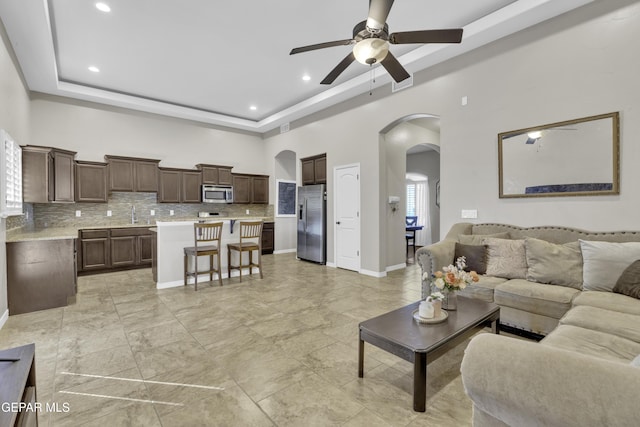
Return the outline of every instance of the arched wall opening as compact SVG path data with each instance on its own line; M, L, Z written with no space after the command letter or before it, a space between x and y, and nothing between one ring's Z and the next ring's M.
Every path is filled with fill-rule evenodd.
M421 222L428 220L428 238L423 238L422 242L437 242L439 235L439 208L436 204L440 173L439 153L440 149L440 119L435 114L412 114L398 119L386 126L380 133L384 160L381 164L381 171L385 181L381 182L384 196L385 211L382 220L381 247L386 248L382 255L385 261L386 272L406 267L408 257L406 243L407 172L425 175L428 179L428 194L429 204L427 208L428 214ZM397 204L389 203L390 197L400 199ZM412 256L412 249L408 252Z
M275 232L274 253L280 253L295 252L297 247L296 235L297 223L295 217L282 217L277 215L277 207L276 205L274 210ZM284 150L275 155L274 177L276 184L276 190L278 180L283 180L297 182L297 156L295 152L290 150Z

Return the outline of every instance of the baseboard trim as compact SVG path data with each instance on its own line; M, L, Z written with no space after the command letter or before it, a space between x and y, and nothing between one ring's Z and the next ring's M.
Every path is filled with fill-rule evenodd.
M391 272L397 270L403 269L407 267L407 264L405 263L400 263L402 264L392 265L394 266L389 266L386 268L386 272Z
M360 271L361 275L362 274L373 277L379 278L386 277L387 273L386 271L380 272L378 272L362 269Z
M0 318L0 329L2 329L2 328L7 321L9 316L9 312L7 308Z
M185 286L183 278L182 280L171 281L167 282L156 282L156 289L165 289L178 287ZM200 274L198 278L199 283L209 282L209 274ZM240 274L238 270L234 270L231 275L231 277L239 277ZM187 285L194 285L194 278L190 277L187 281ZM243 271L243 276L249 276L249 269L245 268ZM218 278L217 274L214 274L213 282L216 283L218 282ZM259 269L255 267L253 269L253 274L259 274ZM223 276L223 281L229 277Z
M333 262L328 262L325 264L327 267L336 268L337 268L336 264Z
M296 253L297 251L297 249L293 248L294 249L289 249L279 250L272 252L275 254L281 254L292 253Z

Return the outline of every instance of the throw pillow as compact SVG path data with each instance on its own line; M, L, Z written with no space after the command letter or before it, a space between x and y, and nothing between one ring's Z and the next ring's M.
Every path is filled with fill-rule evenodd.
M485 274L487 265L487 245L467 245L456 242L455 247L455 255L454 259L457 260L459 257L464 256L466 260L466 264L465 271L469 272L474 271L479 274Z
M631 365L632 366L640 368L640 355L638 355L632 360Z
M528 265L526 280L534 282L564 286L581 289L583 280L582 274L583 264L582 255L577 242L561 245L534 238L526 238L525 243L527 267Z
M512 279L526 279L527 267L525 247L525 240L508 240L496 238L484 238L483 243L487 245L487 268L486 275Z
M640 259L640 242L630 242L622 243L580 240L581 249L584 262L583 267L583 290L611 292L622 273L633 261Z
M498 233L486 235L458 235L458 241L463 244L472 245L482 245L485 238L490 238L509 239L510 237L509 232L501 232L503 233Z
M624 271L616 283L613 289L613 292L618 293L638 299L640 299L640 260L636 260L628 267Z

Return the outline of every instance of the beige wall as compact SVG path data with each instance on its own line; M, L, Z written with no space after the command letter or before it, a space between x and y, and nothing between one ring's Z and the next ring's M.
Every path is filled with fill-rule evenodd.
M400 157L388 152L380 131L400 118L418 113L432 114L441 118L441 235L446 233L453 223L460 222L461 209L478 209L478 222L492 221L528 225L558 224L596 230L639 229L636 212L640 206L640 170L633 164L640 155L640 144L634 143L640 133L639 79L640 57L629 50L631 41L640 39L640 3L625 0L614 0L590 5L469 53L418 75L415 80L423 83L389 96L349 110L293 129L288 133L267 138L269 156L287 148L297 151L300 157L327 151L330 191L333 187L332 168L337 165L360 162L362 170L362 269L381 272L398 261L386 254L387 237L398 224L387 220L385 203L389 155ZM621 111L621 192L620 196L525 199L498 199L497 133L505 131L603 113ZM329 248L333 247L333 197L330 193L328 202ZM469 105L461 106L462 96L467 96ZM328 260L333 261L333 254L329 249Z
M0 127L8 132L16 142L23 144L29 141L29 98L13 60L12 51L8 48L9 44L4 28L0 21ZM0 223L0 328L8 311L7 294L6 267L6 220L1 218Z

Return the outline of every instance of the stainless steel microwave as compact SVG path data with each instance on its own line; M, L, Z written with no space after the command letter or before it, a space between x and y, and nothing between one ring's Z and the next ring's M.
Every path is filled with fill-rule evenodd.
M210 185L204 184L206 185L202 185L202 203L233 203L233 187L229 186L224 186Z

